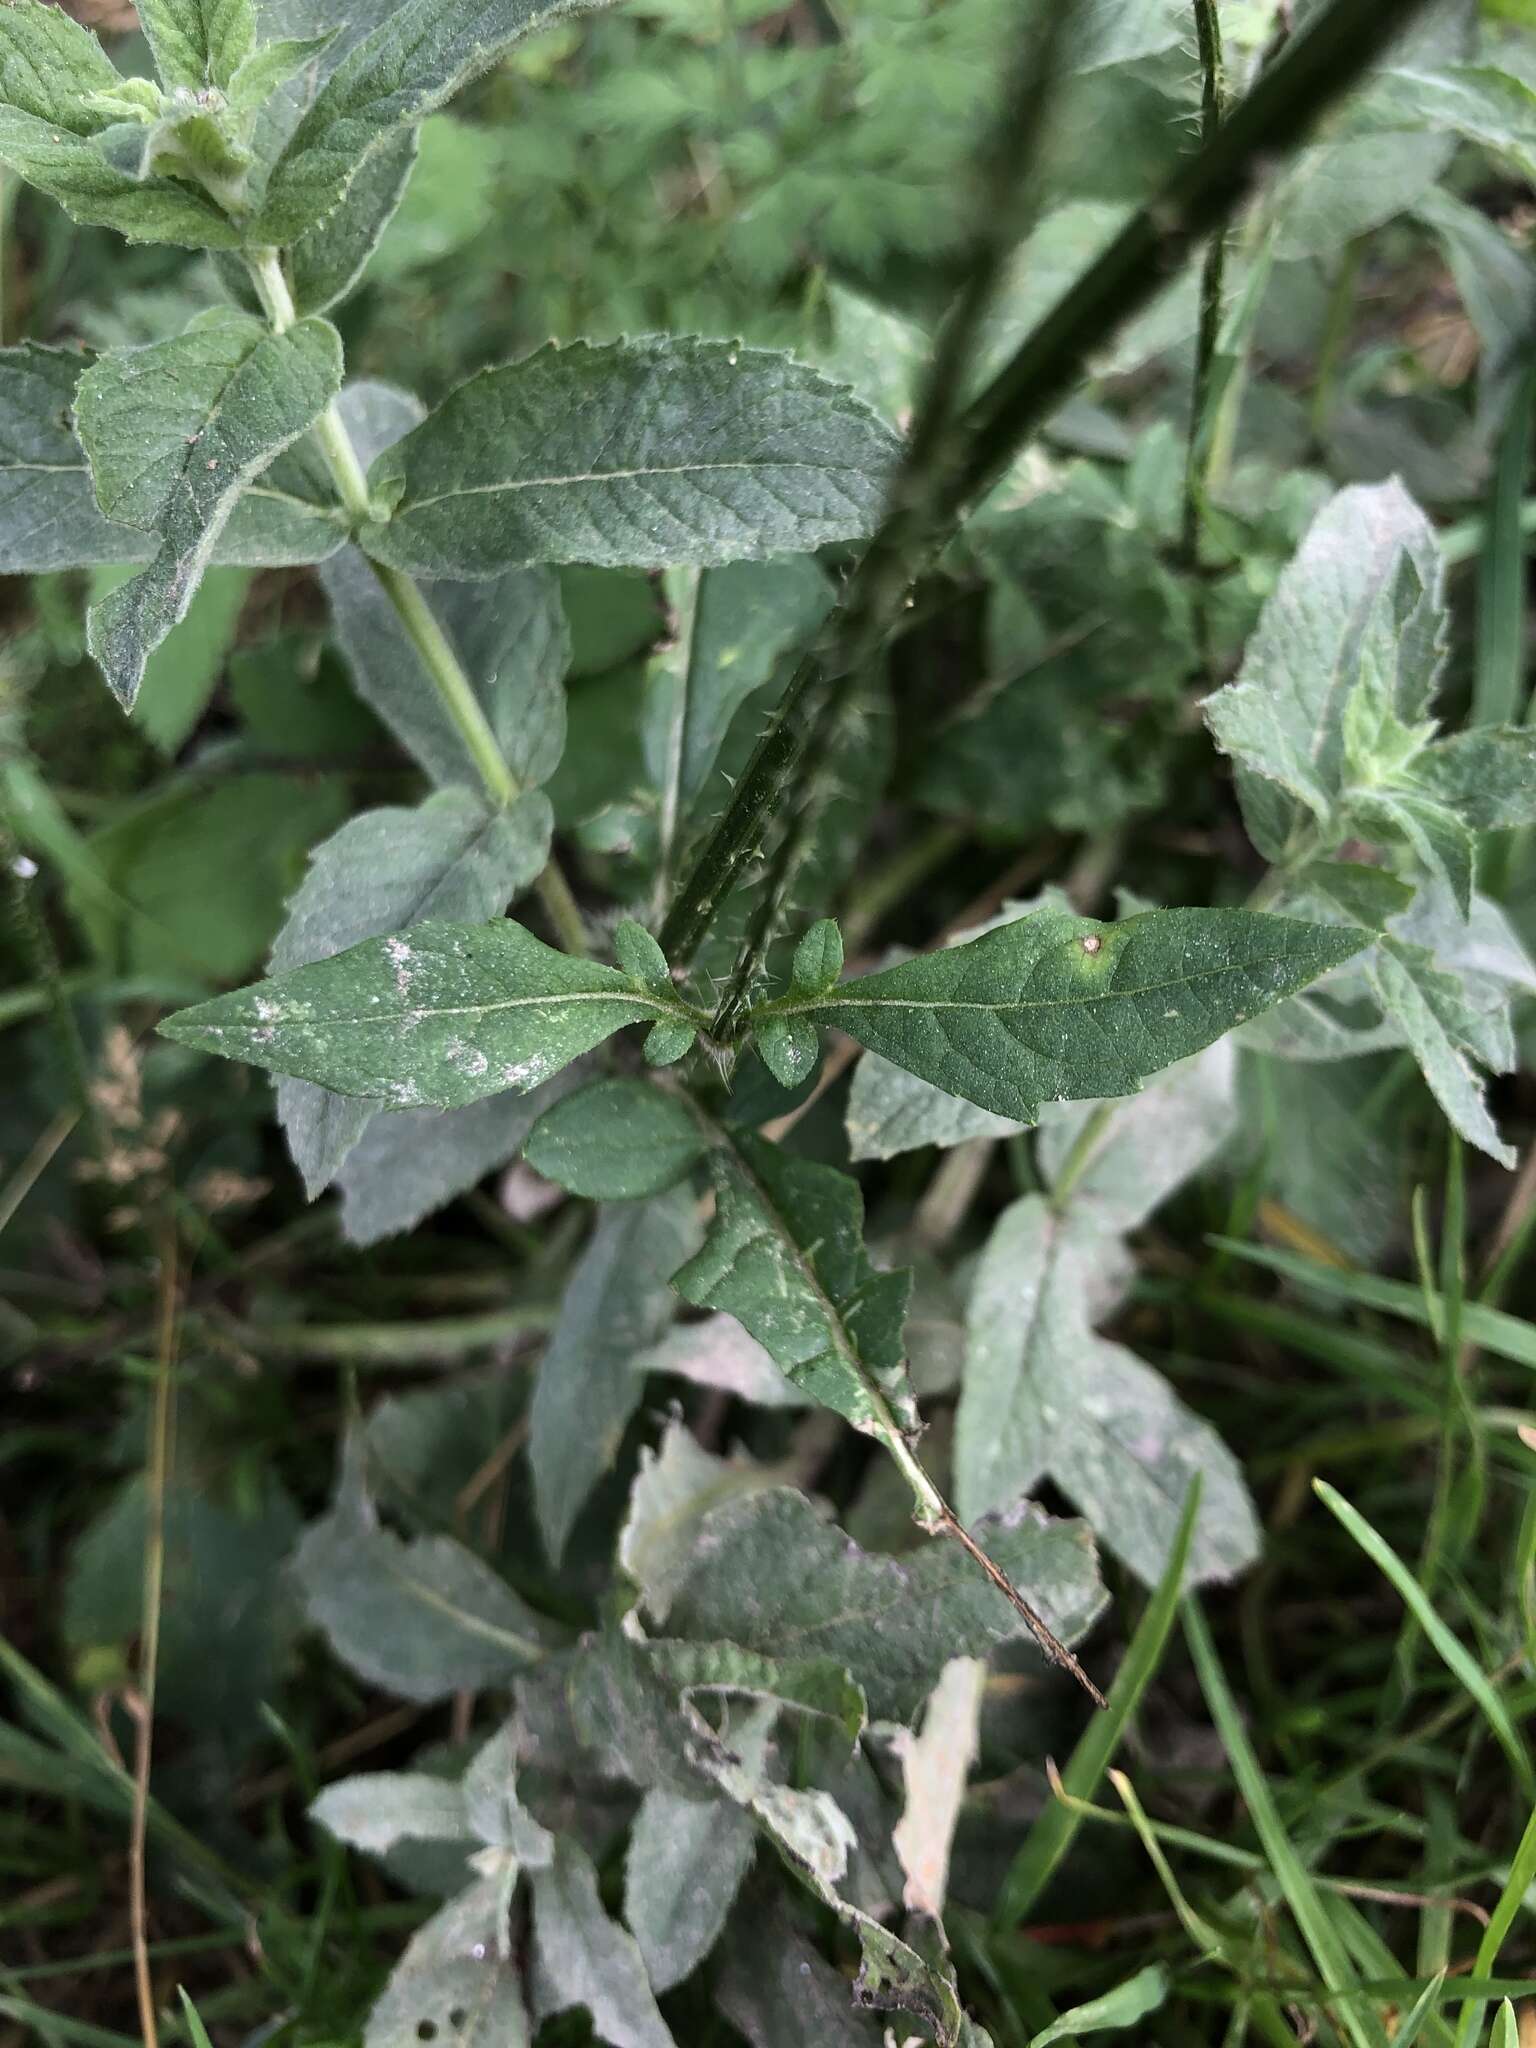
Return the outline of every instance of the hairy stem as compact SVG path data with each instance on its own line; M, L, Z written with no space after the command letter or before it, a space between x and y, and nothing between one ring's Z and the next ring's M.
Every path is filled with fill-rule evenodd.
M371 568L397 616L441 702L462 739L489 796L500 808L511 804L522 792L458 657L413 577L370 559ZM312 430L345 510L355 524L369 517L369 499L364 469L334 400ZM564 948L576 954L588 951L582 916L562 871L552 858L534 884ZM297 314L278 251L264 249L247 261L252 282L274 333L287 332Z
M996 484L1036 429L1068 392L1090 351L1101 347L1160 290L1192 243L1221 225L1240 205L1259 166L1294 146L1324 110L1352 85L1425 1L1335 0L1332 8L1267 71L1211 141L1190 158L1070 289L949 431L964 430L961 454L934 473L932 505L915 509L899 484L892 511L850 579L844 602L820 644L803 658L728 805L679 887L660 938L675 963L687 964L758 842L764 823L804 758L824 703L855 680L900 617L912 579L941 551L965 507Z
M1203 262L1200 283L1199 318L1185 476L1182 539L1183 553L1190 570L1198 572L1200 538L1208 478L1209 422L1222 311L1226 256L1226 233L1224 224L1211 237ZM1201 144L1206 148L1214 144L1223 116L1223 54L1216 0L1193 0L1202 77ZM1197 587L1195 595L1197 636L1204 665L1209 668L1209 620L1205 592Z

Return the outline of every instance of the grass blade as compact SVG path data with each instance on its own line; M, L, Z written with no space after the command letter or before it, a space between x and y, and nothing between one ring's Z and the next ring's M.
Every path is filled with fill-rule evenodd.
M1326 1295L1403 1318L1433 1331L1443 1312L1443 1297L1434 1290L1364 1272L1337 1268L1293 1254L1217 1236L1208 1240L1218 1248ZM1536 1327L1513 1315L1468 1301L1461 1308L1460 1328L1463 1339L1514 1363L1536 1369Z
M1287 1835L1216 1652L1202 1611L1192 1595L1183 1603L1184 1628L1203 1694L1266 1856L1326 1987L1339 1996L1335 2024L1357 2048L1385 2048L1386 2035L1378 2014L1355 2009L1360 1983L1318 1890Z
M1195 1474L1164 1573L1137 1626L1109 1692L1106 1710L1090 1719L1060 1779L1064 1793L1079 1799L1090 1800L1162 1658L1178 1605L1200 1498L1200 1476ZM1081 1816L1056 1798L1037 1819L1014 1861L1000 1893L993 1925L1015 1924L1029 1912L1071 1844L1081 1824Z
M1504 1750L1527 1798L1536 1797L1536 1775L1523 1739L1482 1669L1436 1611L1406 1565L1365 1518L1328 1483L1319 1479L1313 1481L1313 1490L1397 1590L1414 1615L1431 1645L1480 1709Z

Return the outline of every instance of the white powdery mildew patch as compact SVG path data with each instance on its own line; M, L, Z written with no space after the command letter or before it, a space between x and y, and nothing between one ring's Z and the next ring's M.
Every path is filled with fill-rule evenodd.
M385 940L385 952L393 967L396 992L403 999L409 994L411 982L410 971L414 956L408 944L400 936L392 936Z
M487 1072L489 1065L488 1057L477 1048L460 1039L454 1039L445 1047L445 1056L450 1064L469 1076L478 1078Z

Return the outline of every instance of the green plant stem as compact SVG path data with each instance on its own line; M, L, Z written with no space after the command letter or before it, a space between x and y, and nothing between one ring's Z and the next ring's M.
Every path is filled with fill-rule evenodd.
M1208 416L1210 410L1223 299L1227 236L1223 226L1212 235L1202 264L1196 355L1186 462L1182 538L1183 553L1190 569L1198 569L1200 536L1207 481L1206 472L1209 443ZM1215 0L1193 0L1202 81L1201 144L1206 148L1214 144L1223 116L1223 55L1220 26ZM1202 656L1208 668L1208 609L1203 591L1196 591L1197 623Z
M413 577L370 559L370 566L471 758L488 794L496 805L506 808L522 793L458 657ZM335 400L312 429L346 513L356 525L369 517L370 505L365 473ZM581 913L562 871L552 857L534 884L564 948L583 955L588 949ZM273 331L281 335L293 325L297 313L278 251L262 250L247 260L253 284Z
M1138 213L1026 339L949 432L960 447L924 479L932 500L915 505L910 492L915 472L909 458L887 518L850 579L845 600L823 640L801 662L719 821L679 886L660 937L674 964L687 965L759 841L764 824L825 727L827 703L852 685L901 615L912 580L942 551L965 507L992 488L1070 388L1089 352L1101 347L1161 289L1193 242L1217 229L1239 206L1258 166L1293 147L1326 108L1350 87L1425 0L1385 8L1376 0L1334 0L1334 5L1272 65L1208 143L1180 166L1156 199Z
M1498 447L1478 565L1476 658L1471 716L1474 724L1497 724L1518 721L1522 714L1525 583L1524 537L1521 530L1522 491L1529 470L1533 426L1536 422L1536 362L1528 362L1512 392Z

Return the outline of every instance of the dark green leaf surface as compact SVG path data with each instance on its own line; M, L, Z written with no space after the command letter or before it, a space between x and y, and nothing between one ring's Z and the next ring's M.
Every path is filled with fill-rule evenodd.
M251 238L277 247L293 242L332 213L374 153L384 149L532 30L584 9L581 0L404 0L338 64L299 123L273 169Z
M767 1350L789 1379L818 1402L886 1441L915 1427L918 1413L905 1366L903 1330L911 1274L875 1272L863 1244L863 1202L856 1182L833 1169L808 1162L749 1134L732 1132L711 1154L717 1208L703 1250L673 1281L686 1301L732 1313Z
M401 936L367 941L339 955L178 1013L160 1028L178 1041L398 1108L461 1106L495 1093L534 1088L624 1025L679 1014L680 1004L636 989L614 969L573 958L545 945L513 922L478 926L426 923Z
M600 346L547 347L513 366L483 372L451 394L427 421L373 464L369 486L392 515L363 529L366 550L397 568L436 577L486 577L513 565L541 562L647 567L719 564L805 550L872 532L884 499L899 443L861 399L790 357L726 342L652 336Z
M547 1111L533 1130L525 1148L525 1158L535 1170L573 1193L596 1200L628 1200L660 1193L680 1180L707 1150L707 1141L696 1119L680 1099L642 1081L616 1077L592 1083Z
M209 315L178 339L103 356L81 380L76 412L102 510L110 517L156 532L160 546L148 568L91 609L87 642L121 703L132 706L148 656L185 613L220 534L245 487L312 424L341 386L341 342L324 321L305 321L278 337L240 314Z
M1191 1054L1361 950L1366 934L1240 910L1192 909L1145 912L1109 925L1052 911L1022 918L971 942L842 984L820 997L790 994L753 1015L803 1018L840 1029L907 1071L1002 1117L1032 1123L1042 1102L1131 1094L1149 1075Z

